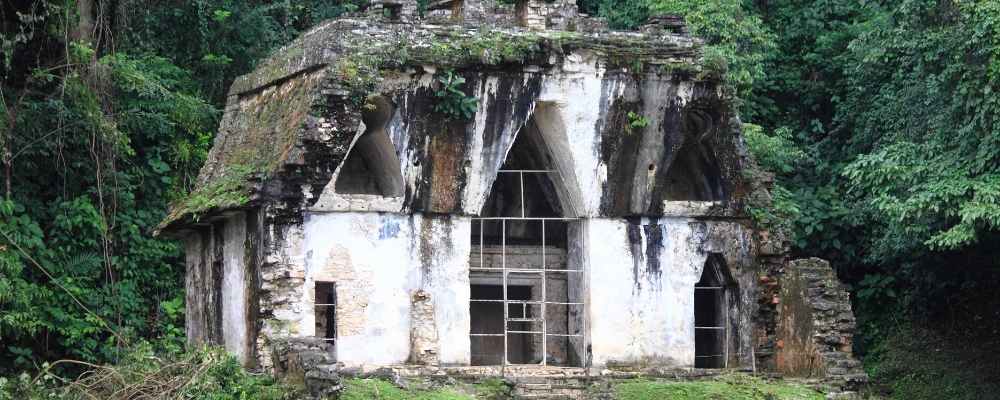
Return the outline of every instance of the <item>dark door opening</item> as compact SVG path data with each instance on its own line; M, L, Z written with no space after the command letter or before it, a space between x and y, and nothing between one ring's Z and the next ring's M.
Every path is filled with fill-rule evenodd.
M728 312L728 293L729 285L725 273L724 261L719 257L712 255L707 259L700 281L695 284L694 292L695 330L695 368L725 368L728 360L728 339L729 335Z
M503 365L505 322L503 289L502 285L471 285L471 300L470 304L471 324L471 365ZM508 362L513 363L529 363L534 352L531 338L527 335L509 334L507 342ZM529 301L531 297L531 286L507 286L507 297L509 301ZM520 303L508 304L508 318L531 318L532 310ZM531 329L528 322L509 322L510 330L526 331Z

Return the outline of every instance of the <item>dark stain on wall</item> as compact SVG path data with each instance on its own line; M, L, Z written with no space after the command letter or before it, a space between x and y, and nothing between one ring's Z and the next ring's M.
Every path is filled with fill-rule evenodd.
M245 220L246 228L245 251L246 268L244 289L246 293L245 314L246 318L247 336L247 359L243 366L250 368L256 367L257 362L256 339L260 331L260 322L259 315L260 305L258 297L260 286L260 266L264 257L262 237L262 215L256 208L247 212Z
M739 161L736 148L732 146L723 146L719 144L731 142L739 132L731 132L725 121L727 115L723 101L719 99L714 86L702 84L696 84L691 99L683 108L675 102L665 111L662 131L670 144L664 146L664 167L657 175L652 212L661 213L663 200L712 201L728 200L731 188L741 179L732 172L738 169ZM720 158L718 154L735 153L726 158Z
M399 108L401 127L409 138L404 148L412 154L411 168L420 168L420 178L404 192L405 208L412 211L440 213L460 213L462 209L462 194L467 186L470 172L465 169L474 135L480 135L475 129L474 120L455 120L433 109L439 102L432 88L417 88L412 90L395 94L395 102ZM482 155L484 168L490 170L501 162L516 132L528 118L541 87L541 77L530 73L525 81L525 73L488 72L459 72L466 80L463 89L468 97L482 97L482 93L475 93L487 77L497 77L496 90L480 100L480 105L486 108L477 111L485 115L482 137L483 144Z
M487 114L485 129L483 133L483 148L481 154L484 166L491 166L501 164L507 151L507 147L512 145L514 135L525 123L530 113L534 110L535 102L541 89L541 76L537 74L509 73L498 73L499 79L496 91L490 96L486 110ZM470 136L476 133L469 131Z
M635 215L629 207L632 200L634 177L636 173L636 161L645 133L645 129L641 128L636 129L626 128L629 124L628 112L639 113L641 109L641 102L622 99L612 99L600 132L601 136L601 157L608 168L608 179L604 186L601 201L601 213L607 215Z
M640 271L642 267L642 260L643 256L642 248L641 225L641 218L635 217L630 218L626 218L627 222L626 229L628 242L633 264L633 268L632 272L636 290L641 290Z
M662 226L655 224L651 224L643 226L646 237L646 271L648 276L652 277L658 281L662 273L659 257L662 250L664 237Z
M665 239L661 225L653 223L643 225L641 217L626 217L626 227L633 268L633 277L636 290L642 290L642 281L641 276L647 276L646 280L657 285L662 275L662 267L660 263L660 257Z
M224 265L223 267L224 257L224 224L221 222L212 223L213 247L211 270L206 278L207 286L209 286L210 297L206 303L206 308L208 309L207 342L213 344L222 344L223 340L222 323L223 319L222 308L222 299L223 293L222 288Z
M450 216L444 215L429 215L425 214L420 226L420 231L416 238L421 266L423 287L427 288L429 281L433 276L436 263L436 255L451 255L453 251L453 246L452 241L453 220ZM414 221L412 215L409 220L411 225L411 231L413 231ZM438 235L434 235L434 230L436 226L442 232ZM445 241L440 239L445 237Z

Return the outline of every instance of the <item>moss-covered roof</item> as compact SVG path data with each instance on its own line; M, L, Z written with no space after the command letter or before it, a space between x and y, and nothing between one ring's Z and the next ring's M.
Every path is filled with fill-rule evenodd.
M543 67L555 65L567 54L582 50L595 54L610 68L619 68L634 73L652 70L668 73L700 71L698 44L694 39L666 32L654 35L637 33L611 32L589 34L558 31L534 32L511 28L497 29L459 26L407 24L358 19L330 20L309 31L262 62L256 70L234 80L217 137L193 192L185 199L173 205L167 218L160 224L159 229L173 228L213 212L246 206L259 197L261 185L293 157L311 117L323 112L324 94L330 91L345 91L361 106L366 95L378 90L383 71L403 69L408 66L432 66L445 69L517 69L528 65Z

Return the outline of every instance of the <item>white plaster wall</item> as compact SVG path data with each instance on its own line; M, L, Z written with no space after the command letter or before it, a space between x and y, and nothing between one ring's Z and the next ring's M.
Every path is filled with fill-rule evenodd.
M246 221L245 214L239 213L226 220L223 226L223 248L222 305L222 332L225 349L236 356L242 363L246 363L250 356L248 349L249 332L248 325L247 282L247 266L245 242L246 238Z
M644 105L643 116L650 118L650 131L660 130L662 110L672 101L681 107L689 101L692 94L691 82L677 82L652 76L643 77L640 93L631 77L610 75L598 59L586 51L569 54L558 72L545 77L533 118L554 161L563 204L570 216L587 217L599 217L603 188L608 178L608 167L601 159L601 132L604 128L604 119L614 99L641 97ZM643 158L654 159L659 150L647 145ZM638 188L643 188L646 182L639 182Z
M424 217L421 222L423 226L421 238L424 249L421 266L424 271L423 280L423 290L428 291L435 300L435 320L438 333L440 362L444 365L468 365L470 361L470 307L469 256L471 249L471 222L468 218Z
M585 222L586 247L581 250L588 256L589 278L589 322L593 365L599 366L614 362L632 363L647 362L684 367L694 366L694 329L693 288L700 276L706 257L699 249L705 234L689 225L693 220L685 218L663 218L654 220L643 219L642 224L651 224L662 231L663 242L659 254L661 273L650 273L645 269L646 261L647 234L641 228L642 254L633 255L628 236L628 221L617 219L592 219ZM638 260L640 268L634 272L633 260Z
M380 365L404 363L410 355L410 296L415 290L423 289L431 294L435 305L435 321L438 332L441 364L467 364L469 360L468 261L470 229L469 219L380 213L315 213L308 216L304 225L304 244L306 277L303 303L313 305L314 281L336 281L338 298L337 315L337 360L348 365ZM299 332L304 336L315 335L315 316L309 309L299 319Z
M535 121L550 152L554 158L559 177L565 190L564 206L571 216L596 216L600 206L601 188L607 177L606 168L602 168L599 155L600 135L596 128L602 114L602 90L606 89L603 81L605 70L597 64L596 59L585 53L575 53L566 57L561 73L550 76L544 81L538 102L545 104L539 106L534 115Z

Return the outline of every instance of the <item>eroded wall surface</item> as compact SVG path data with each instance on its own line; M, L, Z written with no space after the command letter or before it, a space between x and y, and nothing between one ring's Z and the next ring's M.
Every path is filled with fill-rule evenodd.
M220 219L192 231L185 241L186 261L185 287L186 291L186 333L189 343L200 345L209 344L223 346L245 365L251 366L255 364L254 341L256 326L255 310L257 306L255 295L257 290L255 277L257 273L251 260L253 251L248 230L248 219L245 213L235 213L225 219Z
M303 277L298 297L277 315L288 329L277 336L316 336L313 289L315 281L335 281L338 294L336 359L348 365L389 365L413 361L413 329L431 326L436 330L437 345L421 345L421 351L433 348L441 365L467 365L470 361L469 318L471 233L469 218L385 213L336 212L309 214L302 227L301 241L286 251L299 252ZM582 270L583 279L569 282L566 300L586 302L580 315L556 318L569 323L569 332L585 334L583 339L570 339L580 363L598 366L612 364L651 364L682 367L694 366L694 326L693 291L709 254L721 253L739 286L730 313L732 331L730 361L742 363L750 351L750 317L754 311L756 275L753 271L748 228L731 222L702 220L686 217L628 219L604 218L578 220L570 226L567 262ZM430 297L414 308L414 295ZM421 337L435 337L422 332Z
M693 285L698 280L706 255L698 253L698 231L690 225L692 221L684 219L657 221L643 225L622 220L594 219L586 222L587 237L584 250L588 256L590 287L590 332L593 364L624 363L653 362L679 366L692 365L694 360L693 301Z
M499 170L520 131L537 130L546 164L552 171L564 217L622 217L634 215L664 215L664 200L717 201L727 200L744 185L738 171L742 162L737 127L730 126L728 111L721 105L717 86L709 82L682 80L660 72L628 73L610 69L601 55L582 50L565 55L561 63L544 71L530 66L500 71L455 71L464 77L469 95L479 100L476 113L467 121L446 120L435 110L435 67L392 73L384 79L383 96L391 100L392 108L384 129L395 149L405 189L402 197L358 196L337 193L335 183L343 168L336 169L318 195L306 189L307 209L314 211L378 211L400 213L422 212L478 216ZM631 127L640 116L644 126ZM354 140L366 131L359 127ZM325 126L325 120L317 120L316 126Z
M226 350L235 355L240 360L246 361L253 357L249 345L251 325L254 321L249 320L248 306L251 296L251 277L255 272L249 269L247 245L247 227L245 214L239 213L225 222L224 229L222 289L222 328L223 342Z

